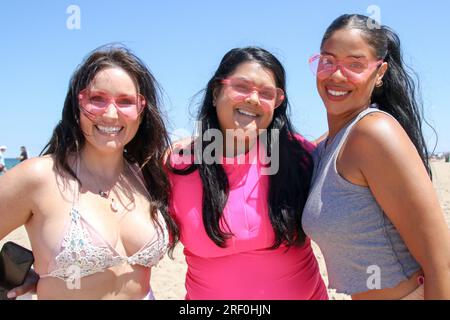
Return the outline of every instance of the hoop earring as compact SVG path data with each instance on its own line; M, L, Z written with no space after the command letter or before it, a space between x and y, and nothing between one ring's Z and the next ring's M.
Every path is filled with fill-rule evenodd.
M376 84L377 89L378 88L383 86L383 80L380 80L380 82Z

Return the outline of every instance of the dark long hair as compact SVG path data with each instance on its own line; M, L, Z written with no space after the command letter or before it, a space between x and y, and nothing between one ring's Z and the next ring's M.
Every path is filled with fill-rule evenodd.
M289 246L303 244L306 237L301 225L301 216L309 190L312 172L312 160L310 154L295 137L295 132L287 113L289 103L287 95L281 105L275 109L273 119L267 129L267 149L271 151L271 144L279 143L279 169L277 173L269 176L269 191L268 195L269 215L275 237L272 249L278 248L282 244ZM273 73L277 86L285 91L286 84L285 71L278 59L269 52L263 49L255 47L234 48L225 54L216 72L207 84L202 102L197 117L202 126L201 138L208 129L220 129L216 109L213 105L213 91L221 86L220 81L228 76L241 64L247 62L256 62ZM225 247L225 242L232 234L221 229L219 225L229 194L229 184L226 173L221 165L217 163L209 164L203 162L199 164L193 164L182 170L171 168L175 173L183 175L189 174L198 169L202 181L203 193L202 215L205 229L210 239L220 247ZM271 129L279 129L279 139L274 139L271 134ZM205 150L208 142L202 140L202 146L201 151Z
M372 103L376 103L380 109L392 115L400 124L406 132L415 146L431 179L432 176L431 169L428 159L429 153L423 135L422 129L423 109L419 89L418 77L414 71L405 64L402 54L400 40L397 34L390 28L386 26L377 24L368 17L363 15L351 14L345 14L333 21L326 31L322 41L322 46L326 40L330 38L335 31L346 28L356 29L360 31L362 36L366 41L374 50L377 59L382 59L388 63L388 68L383 78L383 85L374 89L371 99Z
M142 119L136 135L125 147L124 158L131 163L137 163L141 170L148 191L150 195L151 209L151 217L156 222L157 210L161 212L167 224L172 238L171 253L174 245L178 239L178 228L168 213L168 201L170 194L170 188L167 176L163 166L163 155L169 144L169 140L159 106L159 87L155 79L145 64L128 49L122 46L114 45L107 45L99 48L90 53L78 67L71 78L62 113L62 117L53 132L51 139L44 148L40 155L50 155L54 157L56 170L60 172L68 172L81 186L81 182L71 168L68 162L70 154L79 154L85 143L85 138L80 126L80 112L78 98L79 92L87 87L99 71L109 67L118 67L124 70L134 81L139 93L145 97L147 105L141 115Z

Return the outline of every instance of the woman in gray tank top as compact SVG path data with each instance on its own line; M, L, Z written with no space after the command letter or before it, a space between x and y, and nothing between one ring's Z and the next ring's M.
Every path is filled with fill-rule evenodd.
M450 234L431 181L431 171L428 161L428 154L421 130L421 111L416 94L414 81L406 70L401 55L399 38L390 28L378 25L366 16L356 15L343 15L335 20L326 31L321 46L321 53L311 58L309 62L317 78L317 88L326 108L329 131L327 138L319 144L313 155L315 163L311 192L303 213L302 221L305 232L318 244L324 256L328 272L330 286L338 291L351 295L353 299L450 299Z

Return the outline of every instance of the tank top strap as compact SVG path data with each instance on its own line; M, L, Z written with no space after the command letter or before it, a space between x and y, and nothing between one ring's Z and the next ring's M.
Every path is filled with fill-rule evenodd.
M352 120L344 127L340 130L333 140L332 146L331 144L329 149L333 149L332 153L335 158L346 141L353 127L362 119L367 115L373 113L378 112L383 113L391 117L393 116L384 111L380 110L377 104L372 104L367 108L362 111Z

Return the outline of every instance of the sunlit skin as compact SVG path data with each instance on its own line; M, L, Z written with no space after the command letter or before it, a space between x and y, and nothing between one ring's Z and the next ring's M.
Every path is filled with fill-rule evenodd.
M425 277L425 298L434 299L450 299L450 234L432 184L417 151L404 130L392 117L378 112L365 117L355 125L339 153L337 161L337 170L343 178L355 184L368 187L378 203L397 229L414 257L423 268L407 280L403 281L393 288L369 291L353 295L352 299L400 299L418 287L417 276L422 272ZM327 78L317 81L317 88L326 108L329 128L329 140L333 138L337 132L371 103L371 95L375 87L379 83L389 66L384 62L380 67L370 72L359 82L352 82L343 76L339 69ZM348 56L363 55L371 61L376 61L373 49L367 43L358 30L342 29L335 32L322 46L322 51L341 59ZM343 97L335 98L329 94L328 89L349 93Z
M107 243L123 256L131 256L150 240L155 231L150 215L150 204L146 190L125 165L123 156L124 148L137 132L141 119L126 117L118 112L112 103L101 116L90 119L80 112L80 124L86 140L78 157L80 170L78 176L84 185L80 191L80 199L78 208L83 216L95 229ZM20 164L1 177L0 192L0 239L21 225L25 225L35 257L34 267L37 273L46 274L56 248L59 248L64 229L70 218L69 213L72 206L74 180L67 175L59 176L55 171L55 162L53 156L44 156L31 159ZM121 264L82 278L79 289L70 290L64 281L53 277L41 278L37 284L37 294L39 299L142 299L150 290L150 269L139 265ZM135 82L122 68L107 68L98 72L88 87L94 90L100 90L112 96L129 95L137 95L137 88ZM110 194L115 198L119 208L118 212L111 212L110 200L100 197L98 193L99 187L108 190L115 185ZM107 132L100 130L100 126L121 128L118 132ZM76 158L70 154L68 162L72 169L76 172ZM29 290L28 286L17 289L19 293Z
M254 92L243 101L236 101L230 98L228 90L231 90L226 86L222 86L214 90L214 104L215 104L220 127L223 134L228 140L235 141L235 146L239 144L237 139L246 139L246 143L245 152L249 150L255 142L255 139L248 139L257 135L259 129L267 129L273 118L274 108L263 108L259 99L258 93ZM277 87L273 73L256 62L246 62L239 65L229 77L240 77L253 82L255 86L260 87L266 86ZM233 152L229 149L228 155L241 153L245 150L235 150ZM242 134L234 136L237 130L242 130ZM252 115L243 114L241 111L252 114Z

